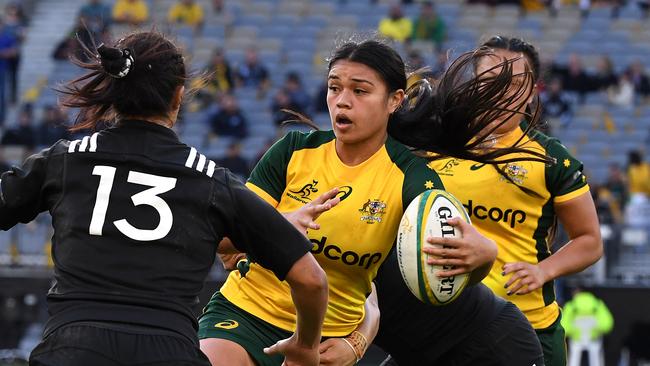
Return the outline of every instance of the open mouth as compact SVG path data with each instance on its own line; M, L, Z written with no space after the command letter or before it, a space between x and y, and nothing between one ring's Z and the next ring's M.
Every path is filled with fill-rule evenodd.
M339 114L338 116L337 114L335 121L337 125L348 125L352 124L352 122L347 116L343 114Z

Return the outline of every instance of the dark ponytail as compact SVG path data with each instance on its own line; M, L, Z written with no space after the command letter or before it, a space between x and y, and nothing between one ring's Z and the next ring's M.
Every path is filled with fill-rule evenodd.
M531 92L534 82L533 72L527 67L523 76L525 81L511 95L507 94L513 82L512 65L516 60L507 60L477 75L476 66L483 57L496 57L492 50L486 47L462 54L454 61L438 80L431 80L421 77L406 90L406 97L402 106L388 124L388 133L397 140L413 148L434 153L431 158L450 156L488 164L503 163L526 160L552 163L553 159L538 151L519 147L520 140L510 147L491 148L490 143L491 135L500 125L488 126L500 116L508 113L510 118L516 114L524 114L529 120L528 129L534 128L539 120L539 107L531 114L518 112L528 100L521 98ZM519 156L503 157L514 153L523 153Z
M161 34L156 32L139 32L128 35L111 46L103 44L93 50L81 44L90 61L84 61L79 58L73 58L72 62L90 72L66 84L58 91L64 94L62 105L80 109L72 130L94 129L113 122L123 116L152 117L164 116L172 110L172 99L178 87L183 86L188 76L181 51Z

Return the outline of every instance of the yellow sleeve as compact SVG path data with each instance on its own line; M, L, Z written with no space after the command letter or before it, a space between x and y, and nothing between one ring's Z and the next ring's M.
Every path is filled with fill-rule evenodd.
M194 23L197 24L203 22L203 18L204 16L202 7L199 4L195 4L195 10L194 14L195 16Z
M380 21L378 29L379 33L386 36L389 34L389 30L388 21L385 19L384 19Z
M140 2L137 7L135 14L135 18L139 21L143 22L147 20L148 20L149 17L147 4L143 2Z
M403 37L403 41L407 40L413 33L413 24L411 20L407 18L405 20Z
M261 188L250 182L248 182L244 185L256 194L265 201L274 207L277 207L279 202L274 199L274 198Z
M118 0L113 7L112 16L114 18L118 18L122 16L124 12L125 8L125 4L124 3L122 0Z
M171 7L168 14L168 21L171 22L177 22L180 15L180 8L178 4L176 4Z
M562 203L568 201L581 195L587 192L589 192L589 185L584 185L584 186L576 190L561 196L555 196L553 202L556 203Z

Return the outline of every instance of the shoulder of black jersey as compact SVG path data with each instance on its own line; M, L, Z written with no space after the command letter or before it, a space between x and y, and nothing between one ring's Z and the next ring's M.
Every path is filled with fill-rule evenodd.
M186 146L187 150L187 157L184 166L188 169L196 171L198 173L202 173L211 178L215 177L215 171L218 167L214 161L209 159L203 154L199 152L196 148L190 146Z

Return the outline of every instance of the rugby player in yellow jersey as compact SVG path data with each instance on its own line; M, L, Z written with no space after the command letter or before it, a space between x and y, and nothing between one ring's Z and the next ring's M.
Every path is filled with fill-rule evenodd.
M556 164L526 161L487 165L475 161L450 158L433 161L431 165L439 175L448 190L462 201L474 224L481 233L495 240L499 248L497 259L489 275L483 282L498 295L516 304L523 312L536 330L544 351L546 366L557 366L566 364L566 353L564 331L560 324L560 309L555 299L553 279L581 271L598 260L602 254L602 244L596 212L582 168L582 163L573 157L560 142L537 131L524 133L525 125L518 114L502 116L494 122L503 124L490 133L494 145L485 148L497 148L517 144L524 148L540 152L555 159ZM492 69L487 74L498 71L493 68L505 58L514 60L513 74L523 74L526 67L532 69L535 81L539 75L539 60L537 52L533 46L519 39L496 36L482 44L493 49L497 57L487 57L477 64L477 74ZM550 251L557 218L561 222L570 239L555 254ZM532 93L528 102L520 105L522 113L532 100ZM446 260L450 265L454 261Z
M318 131L307 134L292 132L273 146L255 168L247 185L281 212L296 211L333 187L338 187L338 205L319 218L320 230L309 230L308 236L313 244L312 252L326 272L330 286L329 303L322 330L324 338L337 337L339 345L354 348L357 355L365 349L364 336L353 333L365 316L364 304L371 291L371 282L393 246L398 224L405 208L413 198L426 189L442 188L437 174L427 166L427 161L390 137L387 130L390 125L430 119L439 127L437 139L460 154L466 152L466 142L476 138L472 131L481 131L485 125L475 129L464 121L487 120L478 118L483 110L456 111L456 119L443 119L438 116L451 106L442 105L437 109L430 108L434 98L454 97L460 102L486 94L496 96L511 77L505 74L505 84L488 83L479 89L476 82L467 83L459 77L476 59L474 55L468 54L458 70L449 74L446 87L433 91L427 83L411 90L409 102L404 104L406 75L401 57L391 48L377 41L348 42L335 51L329 65L327 101L334 131ZM271 353L284 350L287 341L275 342L290 337L297 321L288 286L258 264L244 261L231 273L223 287L212 298L200 320L201 348L215 365L280 365L283 357ZM482 247L465 258L465 273L492 261L496 254L495 245L464 222L456 222L464 234L457 247ZM303 344L305 359L312 357L313 344ZM480 161L484 156L477 152L474 157ZM273 345L266 353L261 349Z

